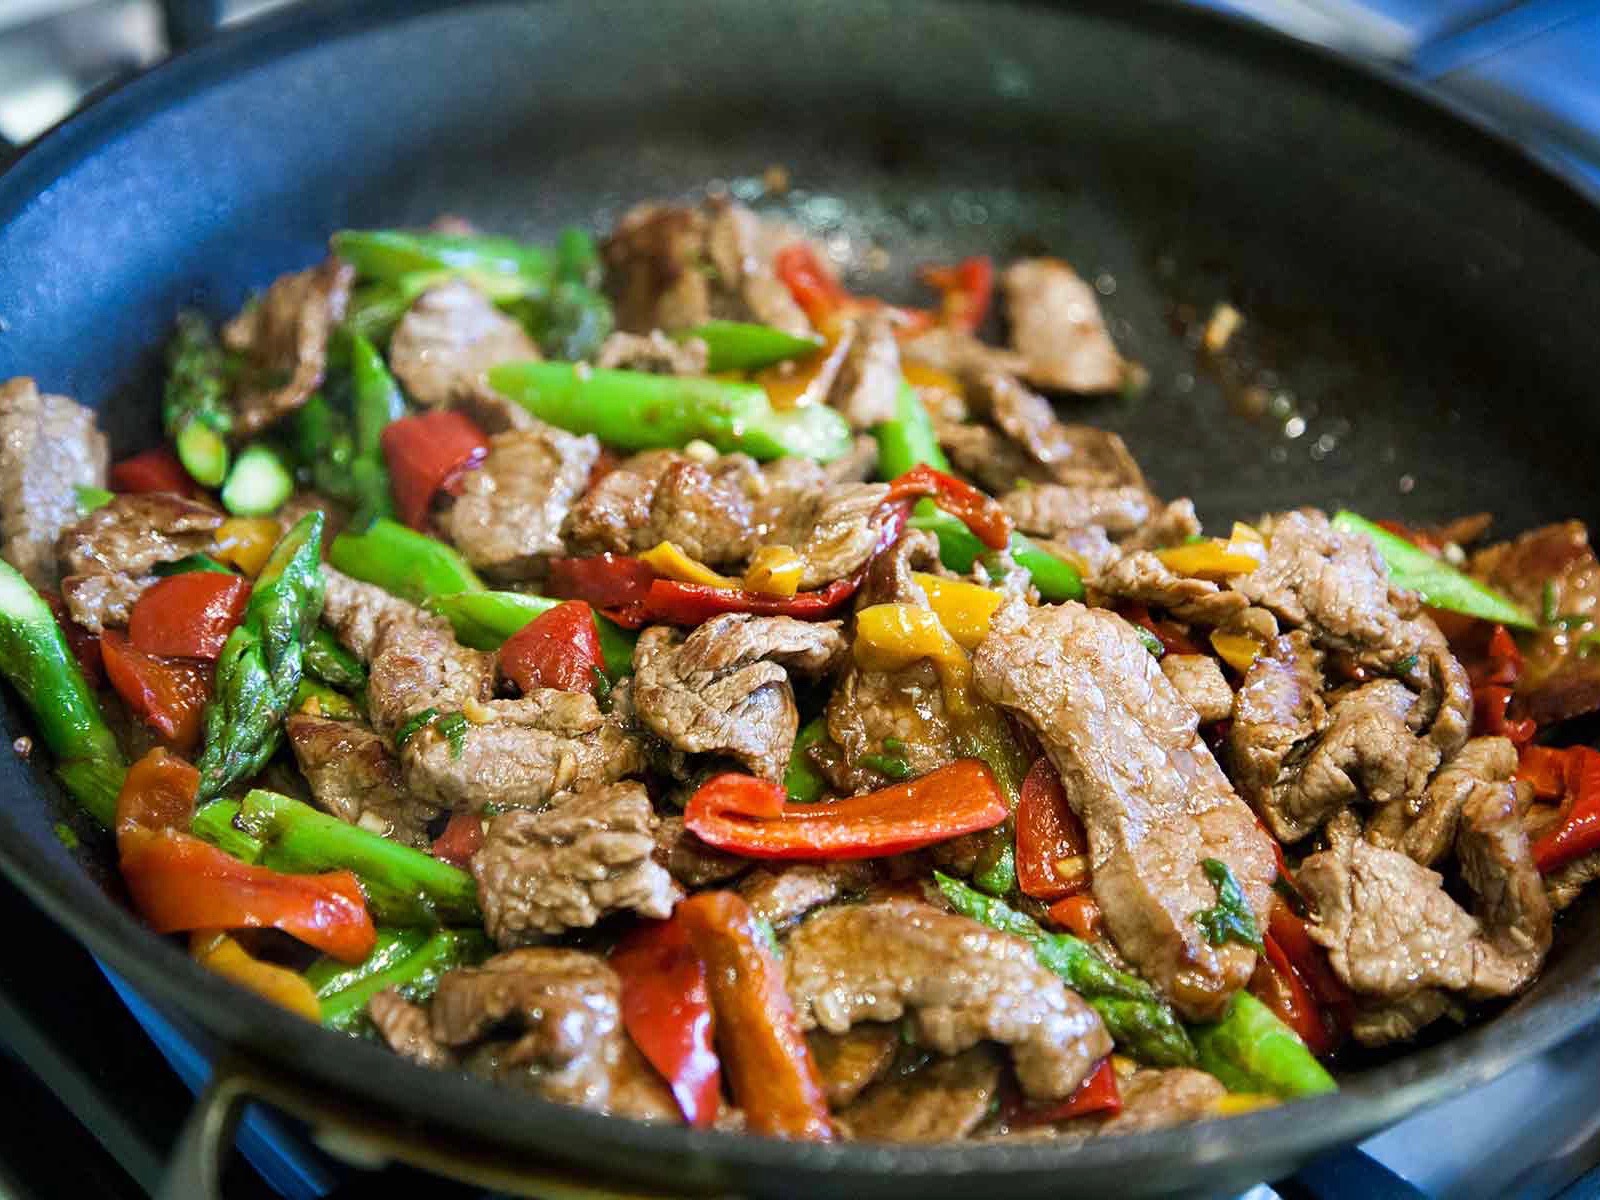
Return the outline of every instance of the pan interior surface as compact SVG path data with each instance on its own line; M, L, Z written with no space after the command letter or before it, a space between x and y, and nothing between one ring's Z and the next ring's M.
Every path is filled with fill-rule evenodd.
M46 139L0 181L0 379L22 373L100 407L119 453L155 439L160 345L176 307L194 302L220 318L279 273L317 260L332 228L418 224L450 211L489 229L541 237L570 222L603 229L635 199L687 195L712 181L753 200L768 165L785 167L791 190L765 199L820 236L860 286L910 299L915 265L972 253L1055 253L1097 284L1120 345L1150 372L1136 398L1065 402L1065 415L1120 430L1162 496L1193 495L1207 524L1306 503L1426 521L1490 508L1501 533L1568 516L1600 517L1588 447L1600 432L1593 392L1600 375L1600 221L1518 155L1409 96L1267 36L1158 7L826 2L779 6L693 0L680 4L385 4L290 14L224 40L137 82ZM1487 1026L1351 1078L1343 1095L1257 1116L1084 1147L801 1147L641 1127L508 1097L451 1077L420 1088L413 1069L366 1045L339 1042L236 995L136 928L102 887L106 846L91 836L75 858L55 832L62 821L85 831L41 770L9 757L0 766L0 863L151 997L278 1063L441 1128L686 1189L829 1196L920 1196L936 1178L1031 1195L1105 1186L1126 1195L1240 1187L1494 1073L1574 1027L1600 996L1595 904L1571 912L1538 986ZM1221 300L1245 314L1237 349L1220 361L1196 349L1198 328Z

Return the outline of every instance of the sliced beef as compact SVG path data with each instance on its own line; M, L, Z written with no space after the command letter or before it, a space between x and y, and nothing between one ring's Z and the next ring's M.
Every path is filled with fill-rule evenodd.
M861 434L854 438L848 453L823 467L828 484L842 484L869 482L876 472L879 460L879 452L876 440L869 435Z
M434 1038L427 1011L419 1005L407 1001L393 987L375 994L367 1004L368 1015L384 1042L399 1056L425 1067L447 1069L457 1066L455 1055Z
M1287 764L1291 769L1303 759L1305 750L1326 726L1327 710L1322 695L1322 657L1305 633L1298 631L1277 638L1262 649L1246 672L1234 700L1233 718L1227 741L1234 782L1241 795L1266 822L1280 840L1292 842L1319 825L1321 820L1310 821L1275 796ZM1313 808L1319 815L1324 807L1319 801Z
M76 487L105 487L108 461L108 441L98 429L94 412L65 396L41 393L32 378L17 377L0 384L0 554L37 588L53 588L57 582L56 543L61 531L78 519Z
M737 889L755 915L781 931L813 910L846 896L863 891L877 879L878 873L873 863L865 859L818 863L793 863L782 866L759 866L743 878Z
M222 339L229 349L244 354L250 370L233 397L236 413L235 434L246 440L301 406L323 381L329 335L344 318L355 269L331 257L319 266L278 278L258 301L253 302L222 328Z
M932 662L923 661L893 672L867 671L852 664L833 692L826 710L829 736L840 750L839 770L828 772L836 786L851 792L882 786L888 781L861 762L870 755L904 760L913 778L946 765L959 756L956 751L956 730L945 711L942 686ZM899 747L884 744L889 739L898 739Z
M771 491L758 517L770 529L764 543L788 545L797 551L805 563L799 586L804 590L816 589L851 575L867 564L882 538L891 510L884 504L889 485L878 483L829 485L820 469L808 463L806 472L815 471L820 478L815 488L792 487L802 470L791 469L785 473L785 486ZM772 506L782 497L775 514Z
M714 269L719 292L733 294L729 298L733 313L800 336L811 332L810 322L787 288L774 274L773 260L783 246L800 239L797 231L781 222L761 219L753 211L722 196L710 198L706 206L710 215L706 251Z
M1099 307L1096 291L1059 258L1021 259L1008 267L1001 277L1013 348L1027 360L1026 375L1032 384L1054 390L1084 393L1113 392L1124 386L1128 368L1114 345Z
M1511 772L1500 770L1500 779L1479 777L1461 805L1455 848L1462 878L1476 895L1475 911L1482 923L1500 973L1492 979L1479 974L1478 988L1490 988L1498 995L1522 990L1536 976L1552 941L1552 911L1542 875L1535 864L1521 819L1526 797L1511 779Z
M786 668L814 678L830 669L847 648L838 622L808 622L787 618L724 613L700 625L685 638L678 631L659 626L645 630L635 647L633 703L644 725L678 751L730 756L763 778L780 779L787 764L799 722Z
M682 816L664 816L659 818L655 831L654 860L677 882L687 888L698 888L730 879L741 874L749 868L750 862L735 855L724 853L705 843L686 829Z
M514 947L573 929L589 928L608 913L626 910L664 920L682 893L667 872L653 860L655 819L647 793L639 783L621 783L576 793L540 813L514 809L492 819L484 843L471 864L488 933L503 947Z
M659 330L653 330L648 334L617 332L607 337L596 356L596 366L603 369L622 369L677 376L698 376L706 374L708 358L707 344L699 337L680 340L669 337Z
M340 503L314 490L298 490L272 515L282 533L286 533L304 517L313 512L321 513L324 520L322 539L324 554L333 540L348 524L350 513Z
M759 467L745 455L720 456L708 465L673 451L648 451L631 457L604 476L574 505L565 533L575 553L638 553L669 540L691 557L711 565L733 564L747 557L756 544L752 497L759 488Z
M1145 488L1135 486L1087 487L1048 483L1036 483L1010 491L1002 497L1001 504L1019 531L1043 537L1063 536L1084 528L1099 527L1113 537L1129 535L1143 527L1152 518L1153 498Z
M563 553L561 531L569 510L586 489L590 470L599 456L600 444L593 436L577 436L547 425L536 430L500 433L490 439L488 455L480 467L465 474L459 496L441 519L444 532L473 566L499 578L526 579L540 575L546 557Z
M1265 928L1276 870L1273 848L1198 736L1198 715L1179 695L1131 627L1115 614L1070 603L1033 610L1015 602L1001 609L974 657L974 678L982 696L1016 714L1038 737L1062 778L1069 802L1088 831L1094 893L1119 951L1191 1020L1215 1019L1233 992L1246 984L1254 967L1254 952L1232 941L1216 947L1207 942L1194 916L1217 905L1217 890L1207 877L1202 863L1215 858L1230 868L1261 928Z
M893 1142L943 1142L965 1138L985 1119L998 1098L1003 1062L991 1047L979 1045L950 1058L937 1058L910 1073L882 1080L837 1115L839 1122L855 1140Z
M1201 527L1191 499L1181 498L1162 505L1136 530L1121 542L1126 549L1160 549L1179 545L1190 539L1200 535Z
M1182 700L1194 708L1202 724L1224 720L1231 715L1233 707L1233 693L1216 659L1206 655L1168 653L1159 661L1162 672L1177 691Z
M1469 740L1432 778L1423 792L1377 810L1367 821L1365 833L1370 842L1403 852L1424 866L1432 866L1444 856L1455 842L1462 809L1474 792L1487 787L1492 791L1514 779L1519 760L1515 746L1506 738L1484 737Z
M408 395L418 403L432 408L458 402L473 394L492 393L484 376L488 369L505 362L540 359L538 347L518 322L501 312L484 294L464 280L451 279L421 294L396 326L389 347L389 365Z
M1111 1117L1090 1116L1069 1121L1057 1126L1061 1134L1112 1135L1133 1133L1191 1123L1213 1115L1216 1104L1228 1093L1223 1084L1207 1072L1189 1068L1156 1069L1140 1068L1119 1082L1123 1105L1120 1113Z
M872 314L857 322L855 335L843 360L828 399L855 430L868 430L894 418L899 387L902 381L899 353L894 324L886 314Z
M425 825L439 813L437 807L411 799L403 786L399 764L392 751L392 743L362 724L295 713L286 719L285 729L297 762L319 807L342 820L408 845L426 849L430 842Z
M1151 550L1133 549L1119 554L1093 575L1091 597L1098 604L1136 603L1163 610L1182 620L1209 627L1229 625L1239 620L1249 607L1249 602L1239 593L1225 589L1214 582L1176 574Z
M497 1079L524 1085L552 1100L639 1119L676 1121L678 1112L664 1083L645 1068L620 1023L620 983L608 964L592 954L566 949L526 948L499 954L477 967L452 970L442 977L430 1009L431 1030L438 1044L460 1050L488 1037L513 1039L488 1047L482 1063Z
M1112 1046L1099 1016L1055 975L1039 965L1030 946L1019 939L912 899L896 897L868 903L827 908L810 916L789 936L785 949L786 980L802 1026L842 1034L859 1021L895 1021L907 1014L917 1043L944 1055L956 1055L987 1039L1008 1046L1023 1090L1034 1099L1067 1096Z
M117 494L111 502L63 530L56 546L63 575L62 592L74 620L95 632L107 625L125 625L134 600L154 580L150 573L158 563L169 562L209 549L223 517L216 509L169 493ZM90 576L112 576L98 584L86 581Z
M839 1035L815 1029L805 1036L830 1106L836 1110L850 1103L887 1072L895 1057L900 1041L898 1028L891 1024L862 1023Z
M968 332L944 325L939 325L902 343L900 352L907 361L955 374L968 371L994 370L1020 375L1028 369L1027 359L1016 351L987 345Z
M1434 988L1425 988L1392 1000L1372 1000L1356 1005L1351 1020L1351 1033L1361 1044L1374 1046L1409 1040L1435 1021L1450 1014L1462 1020L1465 1014L1461 1005L1451 999L1450 994Z
M1586 885L1600 878L1600 850L1578 858L1552 871L1545 879L1546 892L1553 909L1558 911L1566 908L1576 900Z

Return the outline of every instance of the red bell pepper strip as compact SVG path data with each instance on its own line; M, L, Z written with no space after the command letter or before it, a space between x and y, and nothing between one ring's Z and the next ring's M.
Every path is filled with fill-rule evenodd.
M459 867L467 868L473 855L482 847L484 840L483 818L477 813L465 810L452 813L445 828L432 845L433 856Z
M1086 941L1100 940L1104 935L1103 913L1095 900L1085 891L1062 899L1051 905L1047 914L1053 922Z
M592 691L604 671L604 661L594 616L588 604L581 600L569 600L543 613L510 637L498 651L499 671L525 693L541 688L585 692Z
M242 620L250 589L248 581L238 576L206 571L174 575L158 581L142 592L133 609L128 626L128 637L134 648L147 655L217 659L230 632Z
M1169 620L1155 620L1145 605L1133 603L1117 607L1117 611L1124 619L1149 631L1160 641L1165 653L1189 655L1205 653L1177 623Z
M1264 952L1259 959L1247 989L1299 1036L1314 1055L1321 1057L1331 1052L1335 1045L1334 1038L1325 1024L1316 1001L1307 985L1276 941L1268 934L1263 938Z
M743 1109L750 1132L771 1136L826 1141L835 1137L824 1091L784 982L784 973L756 926L755 918L742 898L728 890L698 893L678 906L673 919L682 921L688 941L704 965L714 1020L714 1034L735 1100Z
M720 613L751 613L759 615L788 616L805 620L823 620L835 615L851 598L859 586L861 575L838 580L819 590L783 597L737 589L725 589L658 578L652 584L642 606L619 610L618 623L634 629L643 623L664 623L693 627Z
M887 500L891 502L931 497L938 506L963 521L978 539L991 549L1002 549L1008 545L1012 529L1010 518L994 499L975 487L923 463L891 481Z
M147 655L131 645L123 632L109 628L103 631L100 641L103 664L109 682L133 714L157 733L169 747L185 753L198 746L203 729L203 718L211 687L212 664Z
M1535 841L1531 848L1534 861L1540 871L1547 874L1595 850L1600 850L1600 752L1582 746L1566 749L1565 784L1567 811L1561 823Z
M624 1026L637 1047L668 1083L688 1125L707 1129L716 1119L720 1098L721 1065L713 1045L713 1022L704 963L690 943L686 919L675 916L670 920L640 922L618 945L608 960L621 981L621 1013Z
M1474 701L1473 736L1505 736L1520 748L1531 741L1536 732L1536 723L1530 719L1510 719L1508 709L1523 669L1523 658L1505 625L1495 625L1483 658L1469 665Z
M589 557L556 557L549 560L547 580L548 594L558 597L582 600L598 609L611 610L644 602L657 575L649 566L637 558L607 552Z
M479 465L488 454L488 439L474 422L462 412L453 410L430 411L388 423L383 430L379 441L390 473L397 514L407 525L419 529L424 526L432 500L438 491L451 488L465 472Z
M114 464L109 471L109 480L112 490L125 493L169 492L192 498L203 494L202 490L188 473L174 452L166 446L159 446L133 455Z
M1354 998L1330 966L1325 949L1311 939L1304 921L1279 897L1275 897L1271 907L1267 939L1281 951L1285 960L1308 989L1320 1008L1323 1021L1333 1043L1341 1042L1348 1033L1354 1013Z
M975 332L983 323L992 297L994 274L992 260L987 256L971 256L952 266L927 265L919 269L918 275L923 282L941 293L940 318L944 325L970 333Z
M1528 745L1521 748L1516 776L1517 780L1529 783L1537 800L1559 800L1566 792L1566 772L1568 757L1567 751L1546 746Z
M866 794L827 803L788 804L783 784L732 773L712 777L695 792L684 811L685 827L713 846L752 858L858 859L908 852L1003 823L1010 811L989 766L979 759L961 759L926 775Z
M1058 774L1048 758L1042 755L1033 763L1022 784L1016 818L1015 866L1019 886L1026 896L1045 901L1055 901L1089 888L1087 832L1069 806ZM1063 876L1057 865L1065 863L1077 867L1070 877Z
M68 646L91 687L99 688L104 681L103 661L98 636L73 620L60 596L52 592L40 592L65 635Z
M1066 1100L1037 1105L1026 1105L1017 1097L1005 1109L1003 1120L1010 1127L1025 1127L1052 1123L1093 1114L1109 1117L1120 1112L1123 1105L1117 1078L1111 1059L1103 1058Z
M895 317L896 336L903 338L925 331L934 324L934 316L925 310L888 305L876 298L856 296L844 288L831 271L806 243L794 243L779 250L773 261L774 274L782 282L816 328L826 334L836 333L844 321L875 311L887 312Z
M116 827L122 875L137 909L158 933L273 926L344 962L361 962L371 951L377 935L355 876L347 870L313 876L289 875L243 863L184 830L192 816L200 780L199 771L183 760L157 748L130 768L117 802Z

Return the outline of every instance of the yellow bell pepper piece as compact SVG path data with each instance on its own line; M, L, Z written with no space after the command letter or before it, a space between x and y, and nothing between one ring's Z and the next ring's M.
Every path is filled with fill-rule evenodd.
M867 670L892 671L901 669L923 659L931 660L939 676L946 709L952 715L966 715L970 710L971 663L964 650L958 645L933 611L906 604L883 604L868 607L857 613L854 652L857 663Z
M1251 542L1265 546L1265 539L1261 533L1252 526L1245 523L1235 521L1229 537L1230 542Z
M248 576L255 577L263 567L281 532L279 524L271 518L229 518L220 525L214 539L215 557L236 566Z
M756 550L744 574L743 585L746 590L781 597L793 597L797 593L805 568L805 560L791 547L784 545L762 547Z
M755 372L751 378L764 389L773 408L780 410L788 410L808 404L825 402L826 384L830 382L847 347L838 337L838 331L822 329L827 341L820 349L802 358L775 364Z
M934 612L955 641L968 651L974 650L987 634L992 616L1001 604L1001 597L997 591L964 581L947 579L914 571L913 578L922 588Z
M1179 575L1214 580L1220 580L1254 571L1260 566L1264 558L1264 548L1258 542L1208 539L1157 551L1157 557L1170 569Z
M1219 630L1211 632L1209 640L1213 648L1222 659L1231 667L1242 674L1247 671L1263 648L1262 643L1255 638L1247 634L1228 633Z
M960 397L963 393L963 387L958 377L948 371L914 362L904 362L902 366L902 374L908 384L915 388L927 388L945 391Z
M1276 1106L1280 1101L1272 1095L1252 1093L1235 1093L1223 1096L1211 1102L1210 1111L1212 1115L1223 1117L1236 1116Z
M686 554L671 541L663 541L653 548L639 555L640 559L657 574L668 579L720 588L733 589L740 587L739 581L719 574Z
M306 980L291 970L253 958L233 937L217 931L198 931L191 935L190 955L205 968L312 1022L321 1022L321 1008L315 992Z

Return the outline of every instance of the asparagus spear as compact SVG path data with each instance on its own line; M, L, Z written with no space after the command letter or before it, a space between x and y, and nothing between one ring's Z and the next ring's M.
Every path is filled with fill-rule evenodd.
M341 986L330 990L318 989L323 1025L346 1032L360 1027L366 1015L367 1005L375 994L394 987L407 999L417 1003L431 997L442 974L458 966L472 965L487 957L491 949L488 939L478 930L441 928L408 953L398 956L394 949L404 943L390 943L390 953L375 964L385 947L380 933L379 949L363 964L339 977ZM313 964L312 972L321 964Z
M484 584L452 547L386 518L379 518L362 534L343 532L331 544L329 560L334 567L357 580L374 584L409 601L420 604L431 597L483 590Z
M352 383L353 437L349 479L358 504L351 524L362 529L376 517L393 515L389 475L381 447L381 435L386 425L406 415L406 405L400 390L376 348L366 337L354 332L348 339Z
M1088 943L1066 933L1047 933L1036 922L999 901L937 871L934 878L946 900L963 915L988 926L1023 938L1032 945L1041 964L1058 975L1098 1012L1116 1043L1135 1059L1157 1066L1191 1065L1197 1060L1195 1047L1167 1003L1140 977L1115 969Z
M197 764L201 772L199 799L214 797L239 780L255 774L271 756L280 742L282 720L289 710L302 676L304 651L321 612L324 586L320 557L323 513L314 511L303 517L276 545L255 582L241 624L230 634L217 663L215 698L207 710L205 747Z
M361 660L339 643L330 630L323 626L318 626L307 644L304 659L305 672L331 687L349 691L365 686L367 676L366 669Z
M229 460L227 442L234 421L228 403L228 359L205 318L196 312L181 312L177 320L177 330L167 352L169 371L164 393L162 414L165 433L173 440L179 459L194 480L208 487L218 487L227 476Z
M58 624L45 601L10 564L0 560L0 671L17 691L33 715L35 729L56 760L56 774L70 794L106 828L113 826L117 796L127 767L114 735L103 719L94 696Z
M697 338L706 344L708 352L707 370L714 372L758 369L816 351L823 343L817 335L799 336L765 325L725 320L712 320L673 334L674 339L680 341Z
M1189 1027L1199 1058L1199 1065L1219 1079L1230 1091L1271 1094L1285 1099L1336 1091L1337 1084L1299 1037L1249 991L1235 993L1223 1018L1214 1024Z
M528 245L506 237L472 234L413 233L390 230L366 231L343 230L334 234L330 242L336 254L354 267L361 278L395 285L417 274L464 277L493 299L502 300L546 293L553 281L557 258L548 248Z

